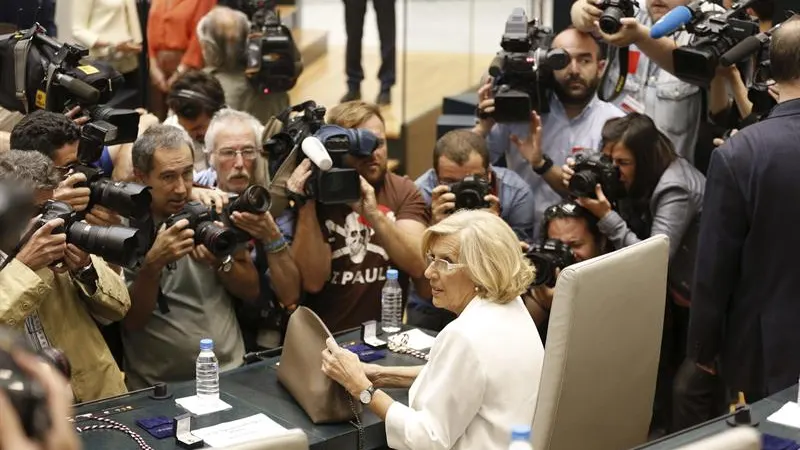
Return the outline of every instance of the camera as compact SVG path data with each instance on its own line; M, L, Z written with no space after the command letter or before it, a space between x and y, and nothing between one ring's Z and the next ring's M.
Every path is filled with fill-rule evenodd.
M540 26L535 19L529 22L524 9L515 8L507 20L501 42L502 51L498 52L489 68L489 73L493 78L492 92L495 100L495 110L492 116L497 122L530 122L531 110L542 114L549 112L548 97L555 83L553 71L563 69L569 64L570 58L566 51L559 49L549 50L555 36L550 28Z
M596 198L596 185L600 184L606 198L612 203L625 195L625 189L620 179L619 170L607 155L598 152L582 153L575 154L574 174L570 180L568 187L570 194L576 197Z
M222 257L230 255L235 251L239 243L239 239L234 231L229 228L217 225L215 221L219 219L215 211L199 202L195 201L190 201L185 205L181 211L168 217L165 223L166 229L172 226L177 222L185 218L189 223L187 229L191 229L195 232L194 237L195 245L203 244L212 254L218 257Z
M19 418L21 424L26 434L29 438L43 442L47 433L52 425L48 408L48 402L47 393L42 385L21 369L12 356L12 352L19 351L34 354L27 342L20 334L8 328L0 327L0 387L9 399ZM68 380L71 374L71 368L68 360L60 350L48 348L36 354L58 369Z
M747 7L756 0L748 0L737 4L731 9L726 12L694 15L692 20L686 26L687 31L694 34L694 39L689 45L680 47L673 51L673 60L676 77L684 81L702 87L708 87L715 76L721 57L738 43L743 40L758 33L759 27L757 21L750 19L746 12Z
M110 145L134 141L138 133L139 114L135 111L111 108L105 105L124 84L123 76L108 64L87 60L89 50L79 45L61 43L47 36L40 25L36 24L31 28L0 37L0 106L10 110L27 113L36 109L44 109L59 113L78 105L93 123L103 122L105 127L112 127L116 130L104 143ZM24 58L25 64L19 64L20 58Z
M322 205L348 204L361 199L360 178L356 169L347 167L344 160L347 155L357 158L367 158L382 144L376 135L365 129L349 129L334 125L327 125L322 122L327 109L311 101L289 108L283 115L282 122L287 124L280 133L273 136L265 145L270 161L275 161L278 167L297 148L302 149L297 154L297 164L307 157L313 162L312 173L305 186L306 195ZM301 112L289 120L288 117L291 112Z
M598 9L604 10L599 20L599 27L604 33L611 34L617 33L622 27L621 19L627 17L634 17L634 0L603 0L600 4L596 5Z
M64 225L60 226L53 230L53 234L66 234L67 242L79 247L85 252L99 256L111 264L132 268L137 265L145 250L140 244L139 229L122 226L95 226L80 221L78 215L70 205L61 201L49 200L43 206L41 214L29 232L19 245L20 248L30 237L34 232L50 221L58 218L63 219Z
M86 182L76 184L75 187L88 187L90 191L90 202L86 209L87 212L95 205L100 205L110 209L124 217L139 219L149 217L152 198L150 187L131 182L113 181L100 169L91 165L95 161L99 159L108 133L113 131L103 125L103 122L93 122L82 126L78 149L78 163L70 166L71 171L82 173L86 176Z
M253 214L262 214L268 211L271 205L271 199L268 191L265 187L258 185L251 185L240 194L229 194L229 202L224 209L224 213L220 219L229 229L235 233L237 244L249 241L252 237L249 233L235 226L231 217L234 212L247 212ZM215 214L214 210L211 215Z
M556 239L547 239L543 241L533 244L528 251L526 256L535 268L535 277L531 285L533 287L541 286L554 287L556 283L556 271L575 263L574 255L570 247L561 241Z
M491 204L483 199L490 193L490 186L488 182L480 177L470 175L460 181L450 185L450 190L455 196L455 210L468 209L472 210L488 208Z

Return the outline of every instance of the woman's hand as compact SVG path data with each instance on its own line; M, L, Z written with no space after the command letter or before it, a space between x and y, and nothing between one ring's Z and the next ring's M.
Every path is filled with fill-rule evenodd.
M341 385L354 397L358 397L362 391L369 387L370 382L360 361L356 354L340 347L333 338L328 338L326 341L327 348L322 351L322 370L324 374Z
M599 219L603 219L606 215L612 211L611 205L604 193L600 184L597 184L595 192L597 197L596 199L582 197L576 199L576 203L588 210L596 217Z

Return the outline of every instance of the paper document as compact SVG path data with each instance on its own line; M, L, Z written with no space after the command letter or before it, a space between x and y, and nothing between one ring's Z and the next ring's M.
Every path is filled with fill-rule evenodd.
M220 399L214 400L199 399L197 396L191 396L178 399L175 400L177 404L186 410L196 415L203 415L225 410L232 408L233 407Z
M420 351L426 350L432 347L433 343L435 342L435 338L418 329L414 329L396 334L394 339L399 339L403 335L409 336L405 345L409 348Z
M768 421L795 428L800 428L800 406L794 402L787 402L784 406L767 418Z
M264 439L283 435L288 430L283 427L262 413L245 418L208 427L199 429L192 431L192 434L204 440L205 444L214 447L227 447L255 440Z

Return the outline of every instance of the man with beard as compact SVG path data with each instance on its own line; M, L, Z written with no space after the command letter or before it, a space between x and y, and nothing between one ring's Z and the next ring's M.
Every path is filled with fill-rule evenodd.
M610 103L603 102L596 98L596 92L605 62L602 58L600 46L591 35L572 29L568 29L558 34L553 40L552 47L565 50L572 58L566 68L554 72L556 82L555 91L549 100L550 112L541 116L532 111L530 123L496 123L490 118L481 118L472 131L486 138L492 162L505 155L507 167L517 173L531 185L536 206L534 221L534 235L538 235L545 208L560 201L565 189L561 181L561 166L574 150L582 148L599 150L602 128L607 120L625 115L622 111ZM479 111L490 114L494 109L494 100L491 96L491 79L479 91Z
M328 112L328 122L342 127L367 129L378 137L379 145L370 156L358 158L350 155L345 156L345 164L357 170L361 177L361 200L349 205L322 205L305 196L305 185L311 173L311 163L306 158L285 183L295 202L291 215L295 217L294 226L287 224L284 234L294 234L292 247L293 257L302 276L303 289L309 293L303 302L316 312L332 332L359 326L367 320L379 320L381 315L381 291L386 279L386 270L391 266L401 271L401 285L407 293L407 277L421 279L426 267L420 248L422 235L428 222L426 204L412 181L388 171L384 120L377 106L360 101L352 101L338 105Z

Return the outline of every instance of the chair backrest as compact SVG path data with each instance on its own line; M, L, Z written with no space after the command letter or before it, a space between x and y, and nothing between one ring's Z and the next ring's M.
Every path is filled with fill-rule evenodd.
M536 450L572 450L582 448L597 450L615 450L634 447L646 441L652 410L665 309L669 243L666 236L658 235L624 249L565 268L558 278L548 329L543 368L533 426L533 443Z
M748 427L737 427L702 440L679 448L678 450L759 450L762 448L760 434L754 428Z
M306 434L301 429L292 429L281 435L275 437L246 443L224 449L225 450L309 450L309 444Z

